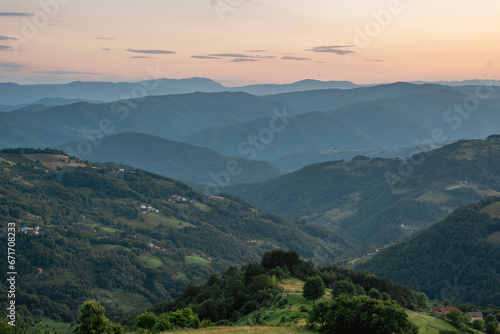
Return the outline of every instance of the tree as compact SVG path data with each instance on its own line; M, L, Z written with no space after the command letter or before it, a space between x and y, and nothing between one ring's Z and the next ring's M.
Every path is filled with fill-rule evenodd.
M334 284L333 289L332 295L337 296L344 294L351 295L355 295L356 291L356 286L350 281L344 280L340 280Z
M309 316L308 323L312 325L319 325L319 331L326 333L351 334L363 333L368 334L399 333L418 334L418 327L409 320L405 310L394 301L383 301L369 298L368 296L350 296L343 294L334 299L331 303L315 305Z
M318 299L322 297L325 293L325 285L322 279L318 276L308 277L304 285L303 290L303 296L306 300L311 301L311 300L315 302Z
M193 324L199 325L199 321L198 316L191 308L185 308L169 313L168 316L168 320L173 326L181 328L194 327Z
M464 323L464 314L458 309L454 309L452 310L446 314L446 318L450 321L451 324L458 328Z
M380 293L376 288L373 287L369 290L368 295L369 297L373 299L382 299L382 295Z
M157 318L156 320L156 315L152 312L145 312L143 313L137 317L136 326L137 326L141 328L152 330L154 328Z
M110 323L109 319L105 317L105 310L103 306L97 301L88 301L83 304L80 310L80 317L79 315L80 324L75 327L72 333L79 334L118 334L123 333L123 328L118 325Z
M498 322L494 314L488 314L484 319L485 323L486 333L491 334L496 334L500 332L500 331L498 328L499 323Z
M471 327L475 329L480 331L484 331L485 329L485 323L483 319L477 319L472 322Z

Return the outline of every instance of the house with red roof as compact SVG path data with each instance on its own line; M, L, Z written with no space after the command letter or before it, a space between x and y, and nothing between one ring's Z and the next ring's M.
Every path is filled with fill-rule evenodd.
M455 309L454 307L448 306L444 307L439 307L435 306L434 308L434 312L438 315L444 315L451 311Z

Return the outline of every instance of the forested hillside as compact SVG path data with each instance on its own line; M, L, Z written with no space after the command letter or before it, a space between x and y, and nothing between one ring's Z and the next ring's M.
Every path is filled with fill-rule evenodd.
M457 210L443 220L413 238L391 247L359 267L373 272L379 275L387 275L397 282L408 285L414 289L424 292L432 299L467 302L484 306L489 304L500 305L500 230L500 197L486 199L476 204L471 204Z
M98 162L114 162L129 165L175 179L202 185L212 184L210 188L216 188L215 193L220 191L220 185L254 182L262 182L286 174L283 170L265 161L250 160L238 157L226 157L212 150L141 133L122 133L105 137L98 145L93 148L91 153L86 156L86 160ZM66 153L77 152L79 141L60 146ZM220 174L229 175L229 180Z
M350 246L333 232L322 227L268 213L230 196L207 196L177 181L140 170L123 170L76 160L56 150L30 150L0 151L0 214L1 230L0 247L7 249L6 227L9 222L16 222L16 266L18 274L17 299L19 316L29 319L51 318L58 321L74 322L80 305L90 297L103 302L111 316L123 315L140 307L147 307L179 295L189 281L201 283L212 273L236 265L256 260L266 251L275 247L294 248L303 256L319 261L336 258L344 254ZM5 285L1 285L1 294L6 294ZM0 278L6 280L5 271Z
M500 194L500 141L497 136L491 136L485 140L463 140L435 150L416 154L408 159L395 159L369 158L360 156L348 161L327 162L308 166L298 171L263 183L229 187L227 191L267 210L287 216L297 216L329 226L361 247L371 243L382 244L408 237L443 218L453 210L465 204L476 201L488 196Z

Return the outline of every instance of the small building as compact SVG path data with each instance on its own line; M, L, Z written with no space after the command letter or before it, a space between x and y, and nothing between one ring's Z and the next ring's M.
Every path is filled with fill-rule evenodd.
M482 312L470 312L466 313L468 314L471 320L472 321L476 320L483 319L483 315Z
M442 307L436 307L435 305L434 310L434 312L438 315L444 315L451 311L455 309L455 308L450 306Z

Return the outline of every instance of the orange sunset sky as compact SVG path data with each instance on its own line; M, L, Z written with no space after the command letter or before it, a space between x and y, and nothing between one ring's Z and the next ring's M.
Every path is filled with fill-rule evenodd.
M77 80L90 81L138 81L149 75L147 68L159 69L164 78L208 77L229 86L263 83L287 83L304 79L331 80L346 80L361 84L401 81L463 80L481 78L500 79L500 0L461 1L451 0L368 0L350 1L328 0L40 0L0 0L0 82L32 83L63 83Z

